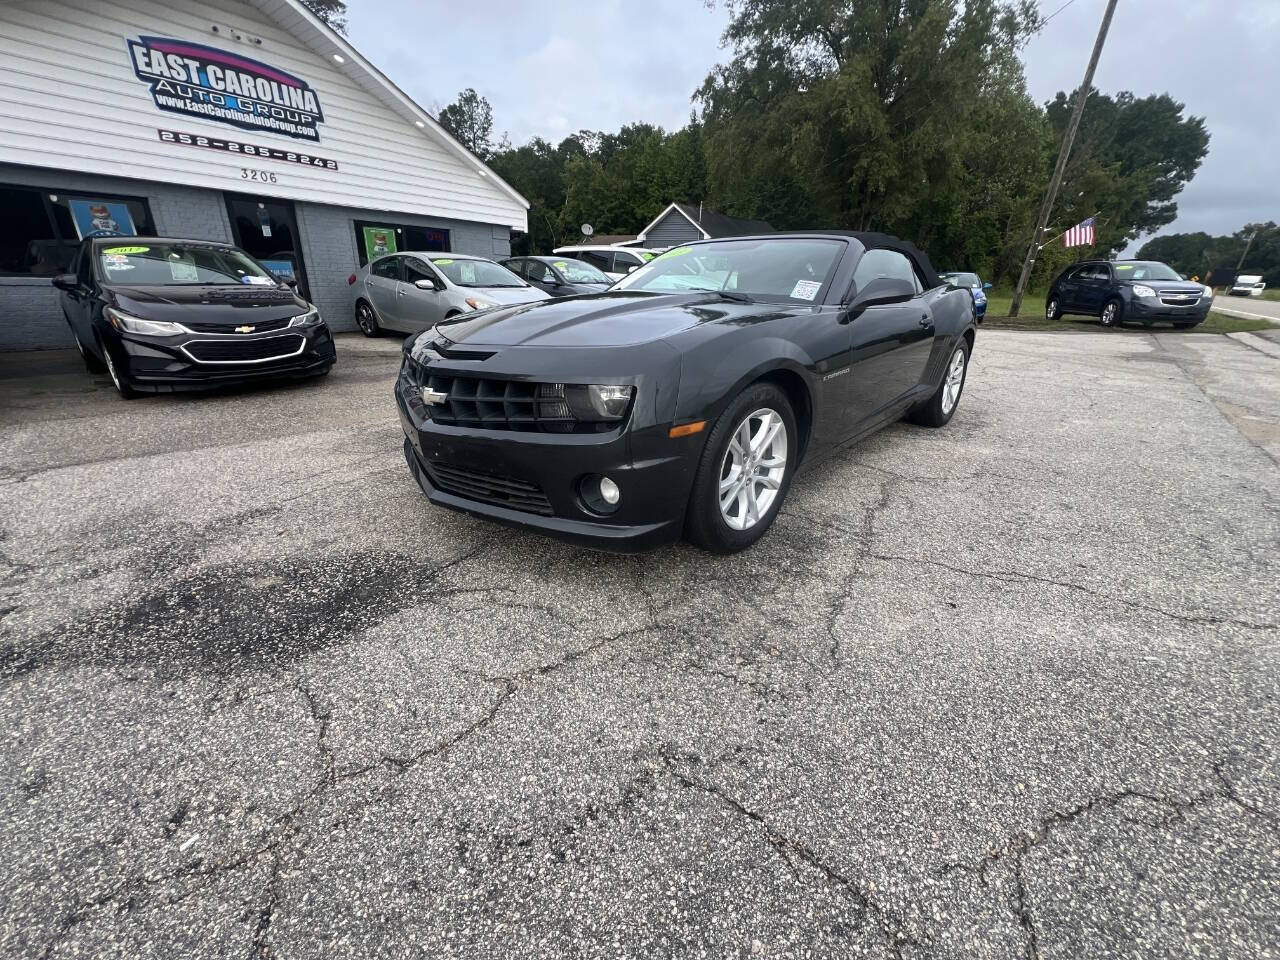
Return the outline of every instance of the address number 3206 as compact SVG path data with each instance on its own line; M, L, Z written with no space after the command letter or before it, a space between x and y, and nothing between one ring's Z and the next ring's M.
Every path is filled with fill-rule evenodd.
M262 182L277 183L278 181L276 173L272 171L252 169L241 167L241 178L246 180Z

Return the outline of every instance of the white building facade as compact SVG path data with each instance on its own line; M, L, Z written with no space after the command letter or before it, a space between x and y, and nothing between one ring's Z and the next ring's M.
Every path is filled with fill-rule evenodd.
M526 231L527 201L462 146L343 39L292 0L0 0L0 267L0 349L70 346L72 341L49 278L63 271L82 238L93 235L155 235L234 242L298 285L335 329L354 329L350 278L372 253L400 249L447 250L497 258L509 254L511 230Z

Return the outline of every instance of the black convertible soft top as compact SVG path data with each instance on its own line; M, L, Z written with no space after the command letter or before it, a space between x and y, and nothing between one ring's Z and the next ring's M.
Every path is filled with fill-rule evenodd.
M830 234L854 238L869 249L889 249L903 254L913 261L925 282L926 290L943 285L942 281L932 266L927 254L912 243L887 234L875 232L841 231L829 231Z

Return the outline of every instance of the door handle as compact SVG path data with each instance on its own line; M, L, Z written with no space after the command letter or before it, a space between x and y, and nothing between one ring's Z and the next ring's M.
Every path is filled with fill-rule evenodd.
M921 327L927 327L932 324L932 320L929 314L924 314L918 322Z

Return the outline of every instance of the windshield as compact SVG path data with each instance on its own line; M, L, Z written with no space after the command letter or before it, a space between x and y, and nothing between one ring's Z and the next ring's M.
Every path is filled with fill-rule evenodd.
M656 292L731 291L755 297L774 298L804 302L815 302L834 270L844 246L840 241L795 238L724 241L677 247L656 258L619 281L613 288Z
M442 258L432 258L433 265L455 285L463 287L525 287L526 283L504 266L487 260Z
M967 287L981 286L981 282L978 276L973 273L954 272L940 274L941 279L946 283L956 286Z
M96 249L105 281L144 286L155 285L278 285L279 281L244 253L234 248L181 243L149 241L137 244L128 243L104 244Z
M1164 263L1134 261L1113 264L1119 280L1159 280L1174 281L1182 279L1177 272Z
M578 260L554 260L553 265L569 283L606 284L612 283L611 279L593 265Z

